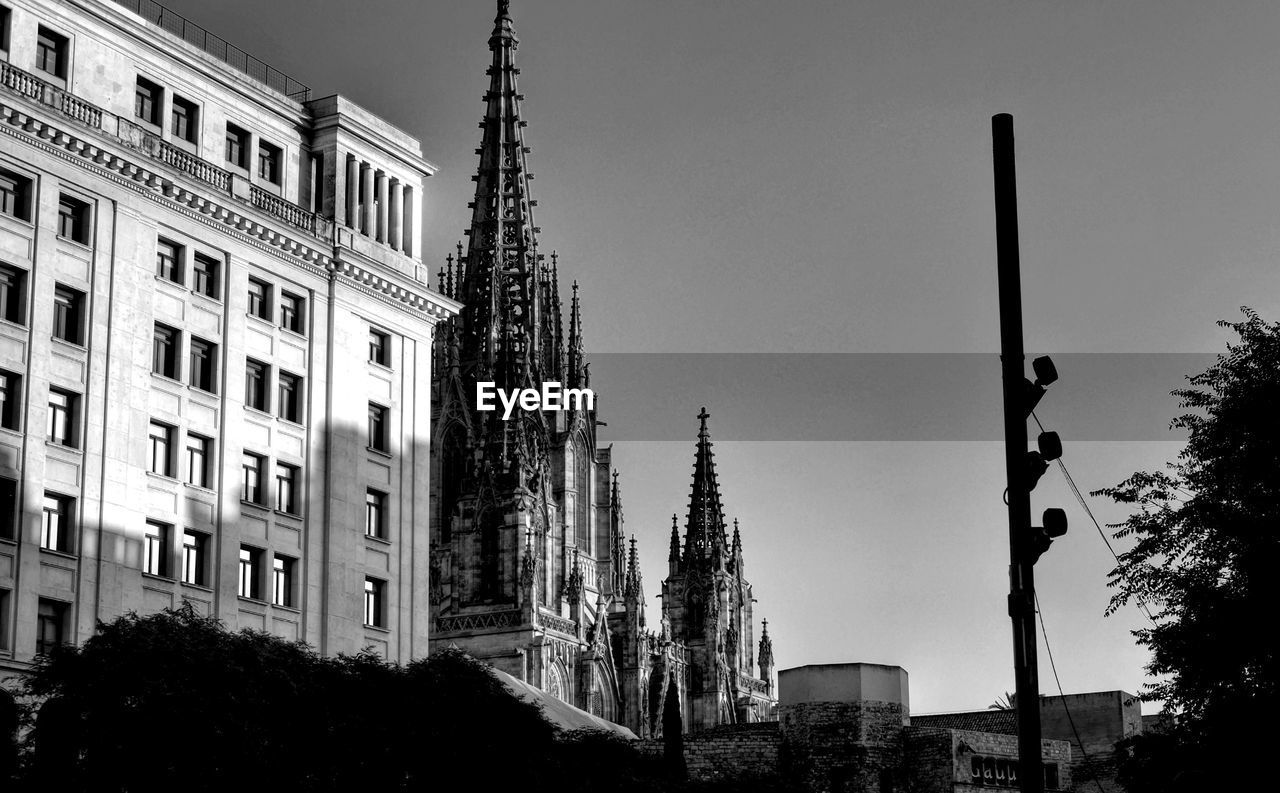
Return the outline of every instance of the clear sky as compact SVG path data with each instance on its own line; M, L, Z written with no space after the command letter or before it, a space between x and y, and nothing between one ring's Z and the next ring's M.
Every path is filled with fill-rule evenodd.
M654 619L672 513L686 508L699 404L708 404L726 510L740 519L758 616L769 617L778 666L863 660L906 667L916 712L984 707L1014 684L1005 604L1007 551L1000 436L990 116L1009 111L1016 123L1027 349L1059 355L1063 380L1042 403L1040 417L1066 440L1066 463L1085 492L1172 458L1180 446L1163 430L1177 405L1166 394L1199 358L1067 354L1217 352L1228 338L1213 324L1250 304L1270 320L1280 317L1280 101L1279 3L966 0L962 2L790 0L513 0L541 247L561 252L562 274L582 282L588 351L622 479L628 530L639 538ZM173 8L325 94L341 93L421 138L425 157L441 167L426 191L427 258L442 260L467 224L494 5L491 1L169 0ZM1143 620L1132 608L1104 619L1111 556L1054 469L1036 490L1035 506L1064 505L1073 526L1037 566L1041 605L1065 690L1140 689L1146 657L1127 633ZM898 388L868 388L859 358L805 357L817 374L796 378L773 356L697 359L706 377L668 389L629 374L634 353L946 354L890 356ZM881 433L847 422L823 434L828 411L885 420ZM1124 512L1092 499L1098 518L1115 522ZM1042 691L1055 691L1042 646ZM954 370L989 374L985 390Z

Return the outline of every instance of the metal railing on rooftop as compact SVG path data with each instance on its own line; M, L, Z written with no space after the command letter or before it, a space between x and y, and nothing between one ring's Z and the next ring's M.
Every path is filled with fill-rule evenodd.
M310 100L311 89L288 75L281 72L171 10L151 0L112 0L116 3L217 58L277 91L299 102L306 102Z

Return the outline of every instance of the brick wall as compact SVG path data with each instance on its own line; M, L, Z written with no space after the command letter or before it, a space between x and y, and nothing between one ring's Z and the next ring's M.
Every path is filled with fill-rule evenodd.
M903 724L907 710L903 704L865 700L849 702L804 702L780 706L779 715L785 749L794 778L814 793L877 793L902 787Z
M777 721L735 725L724 725L684 736L684 757L691 778L698 780L716 780L778 778L782 769L781 736ZM661 739L646 739L637 742L637 748L644 753L661 757L664 745Z

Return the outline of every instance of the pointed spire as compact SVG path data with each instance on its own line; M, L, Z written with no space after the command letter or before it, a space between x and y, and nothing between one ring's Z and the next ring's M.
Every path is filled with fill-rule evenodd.
M669 562L674 565L680 560L680 538L678 526L678 516L673 513L670 543Z
M700 422L685 539L685 562L687 566L710 561L718 565L723 559L725 549L725 527L714 463L714 457L707 422L709 415L704 405L698 417Z
M582 326L578 283L575 279L572 284L572 291L570 315L569 337L567 355L567 379L570 387L580 387L583 383L583 359Z
M740 555L742 550L741 536L739 526L739 522L737 518L733 520L734 528L732 543L732 553L736 556Z
M772 642L767 630L768 620L764 619L762 623L762 630L758 648L757 656L761 679L768 683L771 682L771 675L774 664Z
M624 592L625 596L632 599L640 599L642 595L642 578L638 562L635 536L631 535L629 548L626 581Z

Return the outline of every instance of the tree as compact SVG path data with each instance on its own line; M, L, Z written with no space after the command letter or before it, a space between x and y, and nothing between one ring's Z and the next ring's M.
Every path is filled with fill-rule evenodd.
M1144 693L1144 700L1162 700L1179 718L1161 734L1127 744L1128 768L1144 767L1145 774L1128 774L1134 789L1166 790L1227 789L1232 781L1260 773L1258 767L1268 755L1253 724L1280 705L1280 662L1273 610L1280 578L1280 324L1267 323L1246 307L1243 322L1219 322L1238 336L1206 371L1188 378L1190 387L1173 391L1186 411L1170 425L1190 433L1185 448L1165 471L1135 473L1119 485L1094 492L1136 509L1125 522L1114 525L1116 537L1134 540L1111 574L1110 585L1116 588L1108 614L1131 602L1156 607L1152 626L1134 632L1139 643L1152 651L1148 672L1161 678ZM1149 762L1156 753L1168 762Z

